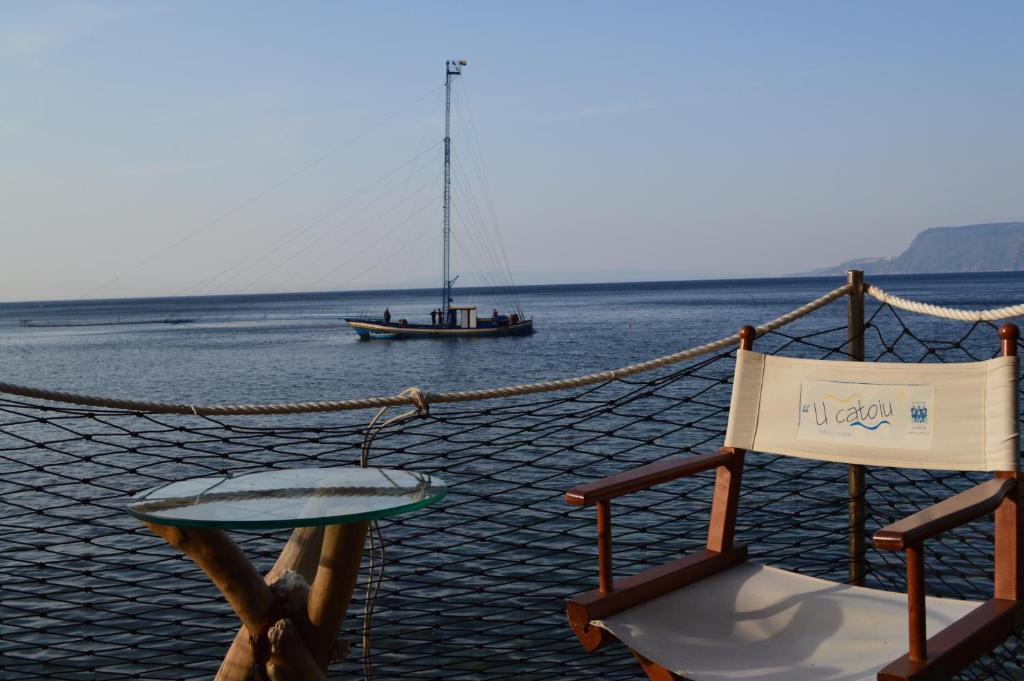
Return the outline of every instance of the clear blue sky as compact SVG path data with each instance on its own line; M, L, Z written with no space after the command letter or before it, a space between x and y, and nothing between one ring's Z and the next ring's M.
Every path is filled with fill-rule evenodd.
M505 249L518 282L593 281L785 274L865 256L898 254L925 227L1024 219L1024 40L1024 4L1017 2L394 3L16 2L0 3L0 300L374 288L440 280L439 99L446 57L469 59L457 96L463 113L469 107ZM473 165L467 124L461 117L453 135L457 154L455 271L478 270L471 230L491 217Z

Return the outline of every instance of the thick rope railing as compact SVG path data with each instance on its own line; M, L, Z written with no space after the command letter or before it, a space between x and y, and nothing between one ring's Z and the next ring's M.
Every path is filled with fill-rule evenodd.
M974 310L951 308L908 299L888 293L879 287L868 284L865 287L865 292L879 301L893 307L913 312L946 319L966 322L987 321L995 321L1024 316L1024 304L986 310Z
M0 392L19 396L86 406L155 413L178 414L191 414L199 416L229 416L287 414L341 411L411 405L422 411L430 404L474 401L557 391L608 382L702 356L738 344L738 333L665 356L615 369L564 379L486 389L437 393L426 393L417 388L410 388L397 395L337 401L320 401L276 404L210 405L192 405L110 398L29 387L0 382ZM846 284L804 305L756 327L758 336L786 325L848 294L851 286Z

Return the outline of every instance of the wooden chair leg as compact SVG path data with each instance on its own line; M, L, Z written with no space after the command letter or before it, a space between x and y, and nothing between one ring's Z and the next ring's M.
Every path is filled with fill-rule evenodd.
M634 650L630 649L635 658L637 659L650 681L686 681L685 678L668 670L663 667L639 654Z

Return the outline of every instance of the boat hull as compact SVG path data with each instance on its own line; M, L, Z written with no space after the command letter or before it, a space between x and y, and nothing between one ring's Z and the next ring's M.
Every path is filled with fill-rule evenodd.
M533 319L503 326L471 328L440 328L427 325L402 325L375 320L351 318L345 318L346 323L359 335L361 340L394 339L491 337L525 336L533 333Z

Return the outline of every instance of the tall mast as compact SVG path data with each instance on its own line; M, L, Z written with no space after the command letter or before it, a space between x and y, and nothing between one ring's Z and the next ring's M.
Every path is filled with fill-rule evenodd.
M453 77L461 74L461 68L467 64L467 60L448 60L446 64L446 99L445 122L444 155L443 223L443 283L442 325L447 325L449 317L448 310L452 301L451 290L453 282L450 271L450 223L451 201L450 191L451 179L450 173L451 163L450 155L451 151L450 124L451 92L451 85Z

